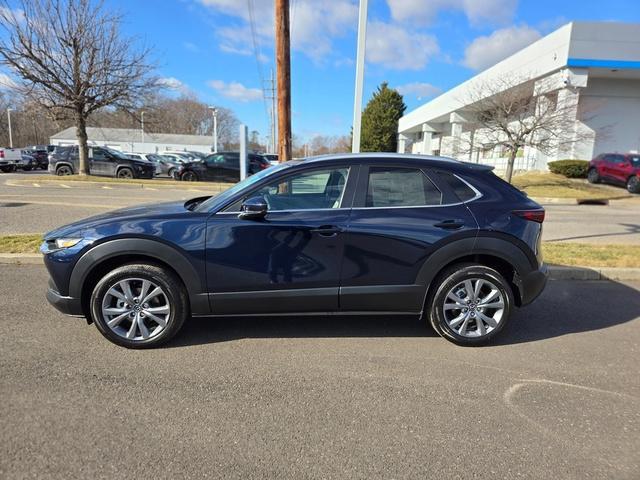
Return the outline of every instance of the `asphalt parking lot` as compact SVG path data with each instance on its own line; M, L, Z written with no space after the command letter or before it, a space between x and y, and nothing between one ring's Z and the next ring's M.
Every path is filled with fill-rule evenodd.
M0 478L575 478L636 479L640 470L640 387L638 365L640 338L640 283L552 281L538 302L518 312L498 344L483 348L459 348L443 340L412 318L288 318L199 319L190 321L181 335L163 349L131 352L106 342L94 327L55 312L43 299L47 276L42 266L4 265L0 267L2 310L0 381L1 415Z

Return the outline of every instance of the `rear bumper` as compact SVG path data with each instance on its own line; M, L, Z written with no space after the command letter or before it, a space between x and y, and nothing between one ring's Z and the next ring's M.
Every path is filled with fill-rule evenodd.
M524 306L529 304L535 300L542 292L546 285L548 277L548 267L543 263L539 269L531 272L524 276L517 279L516 282L519 288L521 299L521 305Z
M82 309L80 299L62 295L52 288L49 288L46 295L48 302L63 314L74 316L84 316Z

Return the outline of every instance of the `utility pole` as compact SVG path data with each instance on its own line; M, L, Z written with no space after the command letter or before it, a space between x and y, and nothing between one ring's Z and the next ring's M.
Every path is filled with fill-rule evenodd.
M276 126L276 103L277 99L276 90L276 85L273 68L268 81L268 86L264 88L265 92L265 99L271 101L271 105L269 113L270 126L269 133L269 153L277 153Z
M213 118L213 140L214 144L213 145L214 152L215 154L218 150L218 144L217 123L217 116L218 110L216 107L210 106L209 105L209 109L212 110Z
M141 114L141 143L144 143L145 139L144 138L144 111L142 111Z
M11 113L12 109L11 108L7 108L8 125L9 141L10 146L8 147L13 148L12 132L11 119Z
M291 94L290 65L290 32L289 9L289 0L275 0L276 46L277 101L278 113L278 148L279 162L284 162L291 159Z
M352 153L360 153L361 131L362 105L363 88L366 35L368 0L360 0L358 28L357 53L356 64L355 93L354 101L353 128Z

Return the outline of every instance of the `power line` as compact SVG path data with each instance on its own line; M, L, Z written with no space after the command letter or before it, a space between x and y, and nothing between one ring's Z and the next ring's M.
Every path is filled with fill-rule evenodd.
M253 47L253 50L256 61L257 70L262 91L263 101L266 117L269 118L267 103L267 99L265 93L265 82L260 59L262 55L257 38L255 23L255 12L253 0L247 0L247 4L248 8Z

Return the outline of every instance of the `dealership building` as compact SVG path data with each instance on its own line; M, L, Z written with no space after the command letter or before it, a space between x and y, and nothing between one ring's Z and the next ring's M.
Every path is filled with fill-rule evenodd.
M488 95L500 95L499 89L482 89L488 85L505 85L509 88L518 83L527 87L536 100L549 99L556 105L575 105L575 108L562 109L562 114L566 115L575 134L575 141L570 141L555 149L542 151L528 146L517 153L515 170L545 170L549 161L568 158L589 159L603 152L640 152L640 24L604 22L573 22L562 27L470 79L405 115L399 120L398 151L405 153L451 156L463 160L493 165L499 170L504 169L507 161L504 149L489 142L487 132L475 127L471 112L478 112L474 105L482 104L482 92L486 91ZM464 149L458 148L461 143L468 146Z
M155 153L167 151L195 151L210 154L213 150L213 136L178 134L149 133L136 129L87 127L88 144L92 146L104 146L125 152L148 153ZM70 127L50 137L50 144L60 146L77 145L76 128Z

